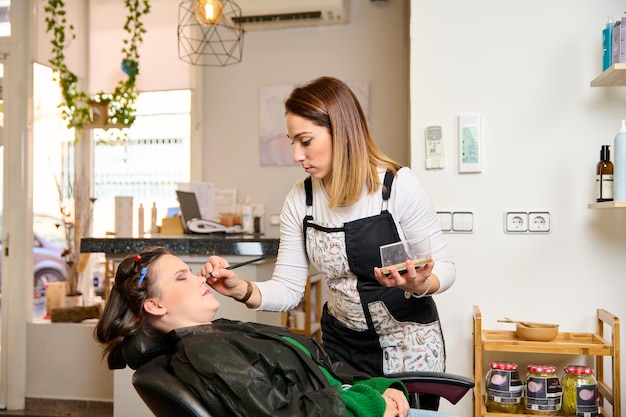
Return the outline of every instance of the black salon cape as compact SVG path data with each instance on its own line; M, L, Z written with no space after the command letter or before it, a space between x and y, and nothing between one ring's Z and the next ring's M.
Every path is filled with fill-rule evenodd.
M176 342L176 350L171 359L171 365L176 376L192 389L216 416L290 417L301 416L318 416L329 417L346 415L346 409L338 388L331 386L318 365L324 366L341 382L350 384L357 380L367 378L366 374L360 373L344 363L333 363L320 346L312 339L293 334L282 328L260 324L218 319L211 324L189 327L172 331L168 336ZM289 336L305 346L312 353L312 360L299 348L280 336Z

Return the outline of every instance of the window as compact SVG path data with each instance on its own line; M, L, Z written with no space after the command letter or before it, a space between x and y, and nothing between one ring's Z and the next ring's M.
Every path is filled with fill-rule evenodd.
M114 136L120 134L120 130L114 129L107 131L100 129L94 131L95 148L94 153L94 196L96 200L94 207L93 236L104 236L108 232L114 231L114 196L132 196L134 209L134 227L137 231L137 213L139 204L143 205L146 214L144 218L144 230L149 231L151 207L155 202L158 210L158 219L165 217L168 208L178 206L175 191L179 182L189 182L190 126L191 96L190 90L176 90L174 91L146 92L139 95L137 103L137 117L132 127L116 140Z
M0 37L8 37L11 35L10 14L10 8L11 0L0 0Z

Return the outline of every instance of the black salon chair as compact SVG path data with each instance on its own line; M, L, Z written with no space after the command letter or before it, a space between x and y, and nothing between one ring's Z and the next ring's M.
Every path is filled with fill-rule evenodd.
M132 377L132 383L139 395L156 417L209 417L213 415L204 405L170 370L169 361L171 353L167 344L160 339L151 338L145 335L142 334L127 338L122 349L123 362L113 363L109 362L110 368L119 368L126 365L135 370ZM437 395L447 399L450 403L455 404L475 385L471 379L461 376L447 373L427 372L408 373L398 374L391 376L403 381L415 400L417 393Z

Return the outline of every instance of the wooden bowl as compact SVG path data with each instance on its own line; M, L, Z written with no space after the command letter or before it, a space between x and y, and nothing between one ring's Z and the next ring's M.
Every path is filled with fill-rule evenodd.
M550 341L556 338L558 334L559 325L557 324L527 322L524 324L516 324L516 334L521 339L531 341Z

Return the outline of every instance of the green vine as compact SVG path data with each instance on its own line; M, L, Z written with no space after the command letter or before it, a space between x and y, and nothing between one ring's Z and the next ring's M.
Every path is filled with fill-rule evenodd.
M46 33L51 33L52 56L49 61L53 69L59 72L58 81L61 89L64 102L63 109L63 118L67 121L69 129L73 127L80 129L92 122L91 102L109 103L106 125L114 127L132 125L136 117L136 110L135 103L138 95L135 85L137 76L139 72L139 56L138 49L143 40L143 35L147 32L140 18L150 11L149 0L123 0L128 12L123 29L129 35L129 39L123 39L122 56L122 69L128 77L124 80L120 80L112 93L100 92L91 98L79 89L78 78L67 66L65 62L65 49L76 37L74 26L67 21L65 5L65 0L48 0L44 9L45 13Z

